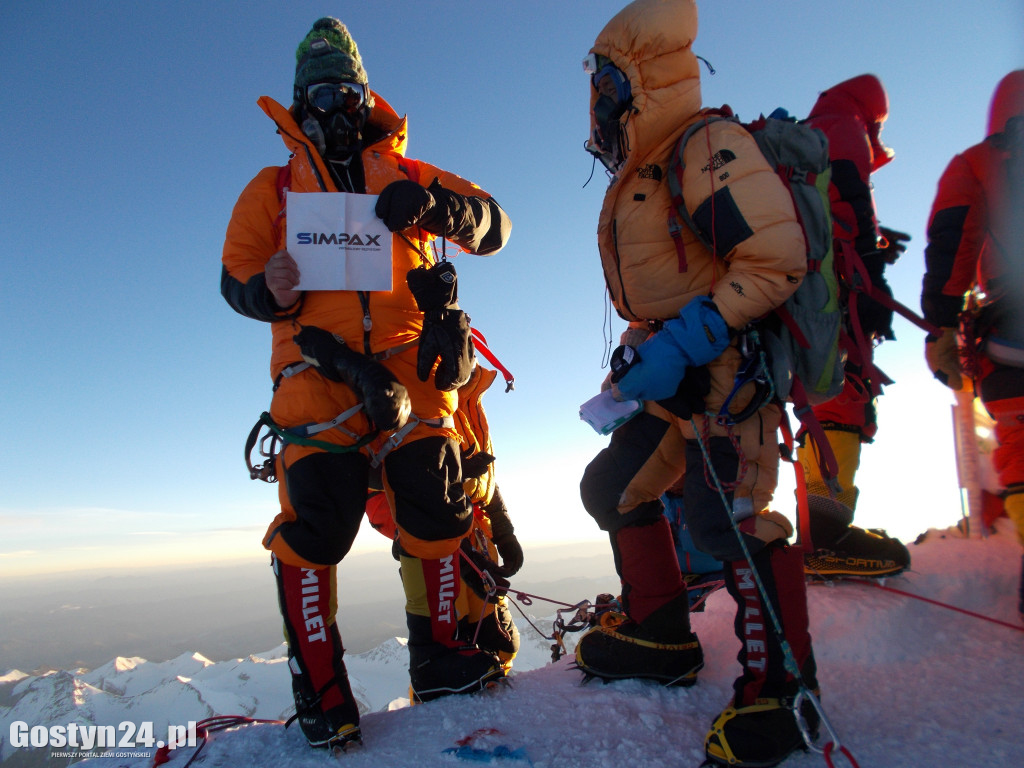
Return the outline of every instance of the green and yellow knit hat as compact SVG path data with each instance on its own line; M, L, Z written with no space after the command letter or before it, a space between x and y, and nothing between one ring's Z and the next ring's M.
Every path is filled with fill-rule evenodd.
M311 83L335 80L349 81L367 85L368 81L357 46L343 23L336 18L325 17L316 21L296 50L295 90L298 95Z

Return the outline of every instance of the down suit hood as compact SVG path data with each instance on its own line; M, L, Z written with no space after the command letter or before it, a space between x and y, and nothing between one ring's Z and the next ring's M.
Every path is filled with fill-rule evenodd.
M1012 117L1019 116L1024 117L1024 70L1014 70L1001 79L994 92L990 108L987 136L990 136L1004 131L1007 123Z
M628 154L620 176L630 173L642 159L654 153L664 144L674 142L681 135L683 125L701 109L699 62L691 48L697 33L697 8L694 0L641 0L625 7L608 22L598 36L591 51L610 60L629 80L633 96L632 107L622 119L627 140ZM593 108L597 98L596 90L590 88L591 135L594 128Z
M876 171L891 161L896 153L882 142L880 134L889 111L888 97L880 80L874 74L864 74L842 82L821 93L809 115L809 119L830 115L845 114L861 121L870 143L872 157L871 170Z
M635 0L605 24L590 52L608 58L630 81L632 103L621 119L626 159L609 184L598 221L598 244L609 294L619 316L629 321L668 320L698 295L711 297L728 325L736 330L782 303L800 281L806 268L805 246L790 195L763 156L749 133L736 122L708 122L714 111L701 108L700 63L692 48L697 32L697 6L693 0ZM709 201L717 187L728 184L728 192L717 197L724 214L716 219L719 253L711 254L688 225L682 227L668 182L670 163L680 139L690 126L705 122L685 145L686 169L681 198L690 216L703 205L705 210L715 208ZM588 80L592 120L598 93Z

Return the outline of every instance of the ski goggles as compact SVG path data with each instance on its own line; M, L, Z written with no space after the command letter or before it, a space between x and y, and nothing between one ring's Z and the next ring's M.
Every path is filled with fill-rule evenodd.
M583 68L585 73L589 75L594 75L605 65L609 63L609 59L591 51L583 60Z
M365 86L359 83L351 82L321 82L308 85L305 90L306 103L312 109L323 114L327 114L338 111L353 113L362 108L366 101L366 93Z
M584 71L591 76L591 81L594 88L599 93L607 96L619 105L624 105L632 98L630 82L623 72L606 57L591 52L584 60Z

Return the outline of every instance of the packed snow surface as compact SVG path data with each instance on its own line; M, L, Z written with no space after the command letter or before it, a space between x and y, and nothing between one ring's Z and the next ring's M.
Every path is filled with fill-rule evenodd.
M862 767L941 768L1024 765L1024 628L1016 609L1022 554L1011 525L1001 519L993 536L966 539L951 531L931 530L923 542L911 546L913 569L880 585L849 582L808 586L808 599L824 712L838 741ZM700 766L707 726L729 700L737 668L732 601L723 590L712 595L704 611L691 620L703 646L707 663L693 689L666 688L638 681L583 684L570 653L552 664L548 640L525 622L519 624L524 646L508 685L479 694L408 706L405 641L397 637L366 653L347 657L354 690L363 708L363 746L337 758L349 768L403 766L452 768L481 761L503 766L615 768ZM10 722L114 724L152 720L159 735L167 726L224 714L282 721L293 713L284 646L230 662L212 663L195 652L158 664L139 658L118 658L95 670L24 676L14 670L1 680L10 687L0 713L4 729L1 758L27 758L32 749L11 747L7 736ZM251 724L213 733L193 765L312 768L334 759L307 746L298 728L272 724ZM82 763L107 768L152 766L152 749L139 757L92 757ZM811 751L790 757L786 768L828 765L822 754ZM168 767L184 766L195 750L186 747L171 753ZM835 766L851 765L840 753L832 757ZM597 596L561 596L574 601ZM816 747L830 739L824 730ZM579 635L567 636L570 650ZM537 625L550 632L551 621Z

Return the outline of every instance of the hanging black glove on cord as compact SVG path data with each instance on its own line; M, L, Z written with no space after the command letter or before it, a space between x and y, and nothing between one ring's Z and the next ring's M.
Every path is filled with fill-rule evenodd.
M424 314L424 324L420 337L417 364L417 377L426 382L436 361L437 367L434 376L435 387L442 391L455 390L469 381L473 369L475 353L470 330L470 317L458 308L457 279L453 263L445 261L428 268L422 267L408 271L407 281L420 309Z

